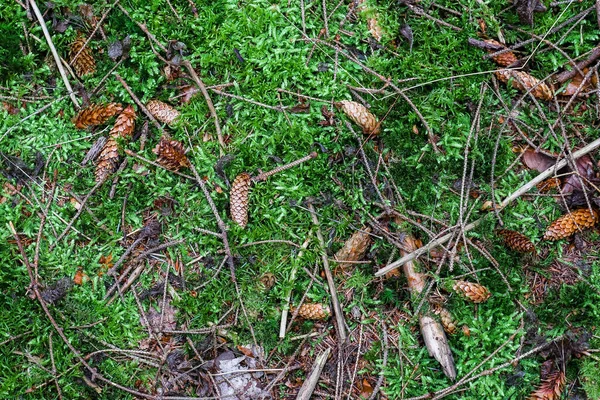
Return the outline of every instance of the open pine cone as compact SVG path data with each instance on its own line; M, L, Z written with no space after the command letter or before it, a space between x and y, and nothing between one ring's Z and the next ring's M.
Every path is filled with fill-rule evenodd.
M519 61L515 54L511 51L508 51L492 57L492 58L498 65L502 66L507 67ZM499 47L506 48L504 45L497 41L492 39L487 39L485 42ZM494 53L502 49L496 50L489 50L488 53Z
M580 230L594 226L598 222L599 216L596 210L591 211L587 208L576 210L561 217L554 221L547 229L544 235L544 240L556 241L573 235Z
M158 144L153 150L154 153L158 155L157 162L164 167L172 171L177 171L183 167L188 167L191 165L186 155L185 149L182 143L175 140L171 140L163 136Z
M95 179L97 183L105 181L117 168L119 159L118 149L118 145L116 141L113 137L109 137L102 149L98 158L95 173Z
M73 66L77 75L80 77L94 73L96 69L95 60L94 61L92 50L87 46L84 48L85 43L87 39L82 35L78 34L77 38L70 48L70 62Z
M132 106L128 105L121 113L117 118L114 125L109 134L109 136L116 137L124 138L128 137L132 135L135 127L135 122L136 114Z
M122 112L124 107L119 103L110 103L106 104L92 104L85 108L81 109L77 115L72 119L77 129L85 129L90 126L96 126L104 123L113 116Z

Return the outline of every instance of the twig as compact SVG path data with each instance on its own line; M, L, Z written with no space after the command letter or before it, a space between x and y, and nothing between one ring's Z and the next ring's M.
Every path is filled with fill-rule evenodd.
M275 174L294 167L307 161L312 159L317 158L318 154L316 152L312 152L306 156L285 165L276 168L270 171L266 172L262 172L258 175L252 178L252 181L256 183L257 182L263 181Z
M117 73L115 73L114 76L122 85L128 93L132 99L138 106L142 111L164 135L166 133L160 124L155 118L141 102L122 77Z
M590 65L600 57L600 46L593 49L587 59L577 62L571 70L565 71L562 72L555 77L555 81L561 84L566 82L574 77L582 71L582 70Z
M54 45L42 15L37 5L35 0L28 0L31 6L41 27L58 69L67 90L76 110L78 110L80 106L73 90L68 79L60 58Z
M322 371L325 365L331 351L329 347L321 353L316 359L314 363L313 368L308 378L304 382L297 395L296 400L309 400L311 397L320 377Z
M287 322L287 318L289 313L289 305L291 298L293 284L295 280L296 275L299 263L312 238L312 231L309 232L305 241L301 247L301 249L296 257L294 257L294 265L289 278L290 289L286 296L286 299L283 308L281 317L280 326L279 336L281 339L285 338Z
M559 161L553 166L549 168L522 186L517 190L503 200L498 206L498 211L500 211L542 181L553 175L559 170L567 165L570 160L564 159ZM424 254L428 253L431 249L449 241L454 235L449 233L408 254L395 262L379 270L374 275L378 277L384 275L388 272L401 266L407 262L415 259ZM589 153L600 146L600 138L596 140L584 147L572 153L573 161ZM464 226L463 231L465 233L479 226L487 217L487 215L469 224Z
M192 176L181 173L182 172L174 171L170 170L165 167L142 156L128 149L125 149L124 152L128 155L138 159L156 167L163 169L164 169L182 177L189 179L193 181L197 180Z
M383 336L383 354L381 366L381 370L380 375L371 395L368 400L374 400L376 397L382 385L384 378L384 372L386 369L388 358L388 337L386 325L384 320L381 321Z
M341 306L338 299L335 283L330 268L326 250L325 242L320 228L320 224L315 210L313 205L310 202L307 207L311 214L313 223L316 228L316 233L321 249L320 249L324 272L326 276L335 315L338 336L340 340L339 345L343 344L346 340L347 337L345 329L345 322Z

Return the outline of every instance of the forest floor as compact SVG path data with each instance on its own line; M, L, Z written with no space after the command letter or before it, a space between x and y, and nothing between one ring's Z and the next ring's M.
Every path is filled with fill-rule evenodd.
M431 399L600 399L600 233L598 229L600 90L598 75L600 7L592 1L398 1L128 0L74 5L73 1L34 2L25 0L0 4L0 308L0 399L97 399L295 398L314 382L313 399ZM427 316L444 325L457 377L428 354L419 324ZM407 279L402 268L385 268L421 245L427 250L411 264L418 271ZM513 50L489 57L503 47L488 40L495 39ZM414 289L415 277L426 280L423 292Z

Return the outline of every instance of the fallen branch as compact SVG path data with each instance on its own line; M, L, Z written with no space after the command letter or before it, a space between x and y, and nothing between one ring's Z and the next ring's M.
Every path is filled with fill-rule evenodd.
M541 182L547 178L553 176L556 172L564 167L569 163L569 159L563 159L534 178L522 186L517 190L503 200L498 206L498 213L515 200L527 192ZM404 256L398 260L377 271L374 276L379 277L429 252L431 249L449 241L453 236L452 232L430 242L426 245ZM576 160L596 149L600 146L600 138L596 140L584 147L572 153L572 159ZM479 226L487 217L487 215L475 221L464 226L463 231L465 233Z
M35 1L36 0L29 0L30 5L31 5L34 12L43 32L56 64L62 79L68 92L71 99L74 104L76 111L80 108L78 101L68 79L60 58L54 45L42 15Z
M322 371L325 365L331 351L331 348L328 348L320 354L316 359L312 370L308 378L304 382L297 395L296 400L309 400L311 397L320 377Z
M294 167L307 161L315 158L319 155L315 152L311 152L310 154L306 156L287 164L273 169L273 170L266 172L261 172L256 176L252 178L252 181L256 183L257 182L263 181L275 174Z
M345 329L345 323L343 313L337 295L335 283L329 265L325 244L316 212L313 205L309 203L308 208L311 214L313 223L316 227L316 233L321 248L320 251L322 259L324 271L327 279L333 307L333 311L335 315L337 330L340 341L339 342L340 345L344 343L347 337Z

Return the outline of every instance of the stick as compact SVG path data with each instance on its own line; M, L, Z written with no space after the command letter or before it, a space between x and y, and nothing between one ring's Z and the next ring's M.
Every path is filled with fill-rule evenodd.
M276 168L272 170L265 173L262 172L258 175L252 178L252 182L258 182L263 181L275 174L294 167L309 160L316 158L319 155L315 152L311 152L310 154L306 156L285 165Z
M80 106L73 90L68 79L60 58L54 45L51 38L42 15L35 1L36 0L29 0L37 19L40 24L48 45L49 46L58 69L67 90L71 99L74 104L76 110L80 109Z
M331 348L328 348L320 354L316 359L312 370L309 376L305 381L300 389L296 398L296 400L309 400L317 384L328 357L331 351Z
M563 159L534 178L503 200L498 206L498 211L500 211L529 190L547 178L554 175L557 171L564 167L568 164L569 160ZM431 249L449 241L453 237L453 233L449 233L406 255L376 272L374 276L379 277L384 275L388 272L401 266L408 262L413 260L424 254L428 253ZM600 138L596 140L572 154L573 160L580 158L594 150L600 146ZM465 233L479 226L485 219L487 215L465 226L463 230Z
M290 289L286 297L284 308L282 311L279 336L281 339L285 338L287 319L289 312L289 305L291 298L292 289ZM312 231L310 231L297 256L294 257L295 263L291 272L289 282L292 283L295 281L296 274L298 267L298 263L301 259L303 255L309 244L312 237Z
M313 223L316 227L316 232L319 243L321 247L321 254L323 265L327 280L332 300L333 308L335 315L337 329L340 340L340 345L346 341L345 323L341 307L338 299L335 285L332 274L330 269L324 241L319 222L313 205L309 203L308 208L311 214Z

